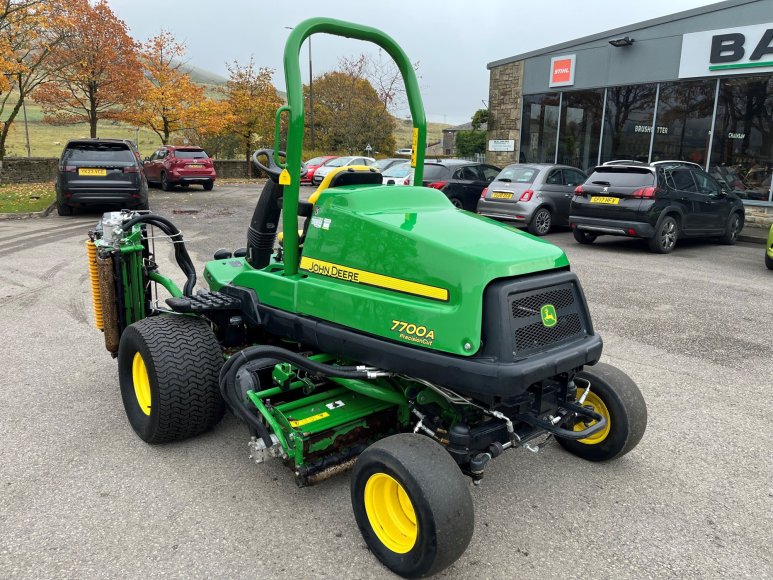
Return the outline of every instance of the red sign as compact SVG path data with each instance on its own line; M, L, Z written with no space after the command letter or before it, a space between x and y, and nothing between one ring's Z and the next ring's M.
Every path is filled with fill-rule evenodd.
M564 59L555 61L554 60L551 78L551 83L563 83L571 81L571 77L572 59Z

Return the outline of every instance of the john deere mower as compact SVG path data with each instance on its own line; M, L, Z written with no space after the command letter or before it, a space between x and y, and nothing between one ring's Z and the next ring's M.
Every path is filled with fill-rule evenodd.
M412 183L421 184L427 125L412 63L392 38L374 29L328 18L314 18L297 25L288 37L284 58L288 103L276 112L275 150L257 151L253 159L270 177L258 199L247 233L246 248L219 252L203 268L207 288L196 291L196 271L178 229L163 216L128 211L106 214L86 241L97 326L103 330L106 348L117 358L120 388L129 423L141 438L152 445L191 437L212 428L228 408L249 429L251 457L258 463L270 460L285 461L300 486L310 485L352 467L351 498L355 520L369 549L389 569L408 578L433 574L452 564L466 550L475 526L469 482L480 483L492 460L511 448L534 448L551 435L566 451L591 461L608 461L632 451L645 433L647 407L635 383L619 369L600 363L602 340L595 332L581 286L562 251L549 243L482 217L456 209L441 191L419 186L387 187L372 168L344 168L327 176L309 202L299 201L304 110L298 51L311 34L325 33L374 42L395 59L403 77L413 120ZM170 238L186 282L182 289L159 270L153 240L162 235ZM286 154L277 150L283 114L289 125Z

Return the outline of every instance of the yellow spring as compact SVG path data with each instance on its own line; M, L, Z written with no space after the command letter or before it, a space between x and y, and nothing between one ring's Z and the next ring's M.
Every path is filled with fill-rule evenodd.
M97 266L96 262L97 250L95 244L88 239L85 243L86 247L92 293L92 298L95 320L95 326L102 331L104 327L102 309L102 303L99 283Z

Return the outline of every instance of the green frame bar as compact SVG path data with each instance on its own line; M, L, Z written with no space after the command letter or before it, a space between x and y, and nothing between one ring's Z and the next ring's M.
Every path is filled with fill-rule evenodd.
M300 52L302 43L313 34L324 33L372 42L386 51L394 60L401 72L406 89L408 102L413 121L415 145L412 160L414 171L413 183L422 183L426 138L426 119L417 79L412 64L403 50L391 37L374 28L331 18L312 18L304 21L294 27L287 40L284 53L284 68L288 103L282 110L289 110L289 125L287 151L287 167L290 177L290 185L285 185L283 205L284 257L284 276L293 276L298 273L299 259L299 244L297 225L301 162L304 132L304 112L303 89L300 70ZM280 146L278 141L275 144L275 150Z

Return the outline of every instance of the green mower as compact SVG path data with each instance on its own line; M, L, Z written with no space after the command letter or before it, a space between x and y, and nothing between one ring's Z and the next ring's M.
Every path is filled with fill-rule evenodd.
M303 41L314 33L326 33L374 42L393 57L402 73L414 124L411 183L421 184L427 125L412 63L392 38L372 28L326 18L313 18L294 27L283 54L289 104L277 110L275 145L278 149L280 120L285 113L289 124L287 152L258 150L252 158L270 176L254 210L245 248L219 252L203 268L208 289L195 291L196 273L179 230L163 216L127 211L106 214L86 241L97 326L103 330L106 348L117 358L121 393L129 422L140 438L152 444L181 440L212 429L227 408L249 428L251 456L258 464L273 458L289 465L299 486L311 485L352 467L351 496L355 519L370 550L390 570L407 577L429 576L452 564L467 548L475 525L469 482L480 483L491 460L511 448L535 449L551 435L569 452L592 461L609 461L631 451L645 434L647 407L635 383L619 369L599 363L603 341L594 331L582 289L563 252L555 246L485 218L456 209L441 191L419 186L383 186L381 175L369 168L345 168L328 176L308 203L299 201L304 110L298 55ZM156 227L171 239L186 282L182 289L160 272L153 253ZM160 301L159 286L172 296ZM283 240L276 242L281 217Z

